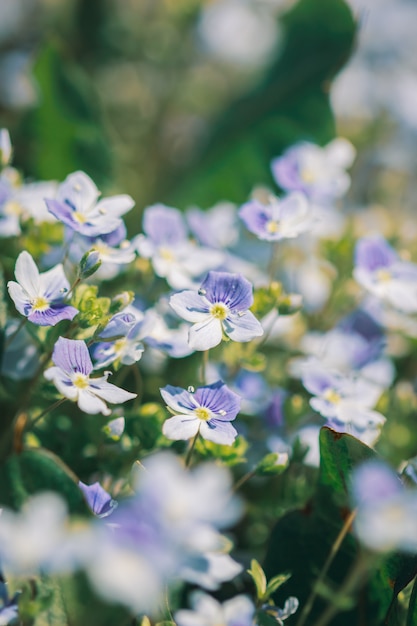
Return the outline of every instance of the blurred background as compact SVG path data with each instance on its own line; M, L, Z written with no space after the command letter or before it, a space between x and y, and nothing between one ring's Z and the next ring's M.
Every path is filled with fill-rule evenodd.
M417 3L413 0L177 0L0 0L0 125L9 127L15 148L14 164L30 179L63 179L78 168L87 172L104 192L127 192L134 197L138 209L130 218L130 227L137 232L139 215L145 206L160 200L183 208L192 205L208 207L221 200L244 202L255 184L273 185L269 168L270 160L293 142L305 139L324 144L337 133L346 135L363 150L356 167L356 203L365 202L375 193L383 198L407 178L404 202L414 194L413 157L417 122L417 40L413 29L417 19ZM383 182L388 167L390 172L389 187ZM370 187L369 172L375 174Z

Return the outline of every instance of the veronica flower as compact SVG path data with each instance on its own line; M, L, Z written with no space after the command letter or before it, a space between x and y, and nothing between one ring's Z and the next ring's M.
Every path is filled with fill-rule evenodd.
M214 248L226 248L232 246L237 243L239 235L238 224L236 208L234 204L227 202L220 202L210 209L206 211L195 207L190 209L186 213L186 218L192 232L197 238L202 245Z
M7 129L3 128L0 131L0 165L5 166L10 162L12 154L12 147L9 133Z
M318 202L331 201L342 196L348 189L350 185L350 176L345 172L347 168L351 166L355 156L355 150L350 142L342 138L337 138L324 147L307 142L303 142L290 147L282 156L273 160L271 164L272 173L278 185L286 191L302 191L310 199Z
M64 182L60 185L55 199L46 199L48 209L58 220L62 222L72 230L89 237L97 237L114 231L123 223L121 217L134 206L134 200L128 195L120 195L109 198L98 200L100 193L96 186L87 174L80 171L69 175Z
M96 482L91 485L88 485L79 480L78 485L83 494L88 506L94 515L100 518L108 517L118 505L118 502L112 499L105 489L101 486L99 482Z
M126 365L132 365L140 360L144 350L144 346L142 342L143 338L149 334L152 325L143 313L133 307L129 307L124 311L117 314L110 320L106 327L99 335L100 339L109 339L112 341L99 342L92 352L96 360L95 369L99 369L117 361ZM114 340L110 339L118 337Z
M160 390L162 396L168 407L175 415L166 421L163 426L163 434L170 439L177 440L186 440L200 433L203 438L220 444L231 445L236 438L237 432L230 423L237 415L240 409L240 397L232 391L220 380L215 383L198 388L195 392L191 390L187 390L169 385Z
M277 241L288 238L294 238L304 232L311 230L313 223L311 207L305 195L298 192L294 192L281 200L275 197L270 198L268 204L264 204L257 200L253 200L243 205L239 211L239 215L244 222L249 231L255 234L261 239L269 241Z
M402 261L397 254L383 238L378 236L361 238L357 243L355 253L355 261L354 278L366 289L379 298L396 308L407 313L417 313L417 265L413 263Z
M197 293L191 290L185 291L172 295L169 303L179 316L188 321L194 323L190 330L189 339L190 346L196 350L206 350L215 346L221 342L223 333L231 339L240 342L247 342L263 334L262 325L248 309L253 303L252 285L242 275L211 271L210 270Z
M20 208L13 200L13 189L9 181L4 176L0 176L0 237L6 237L16 236L21 233L20 222Z
M201 247L197 245L188 238L187 227L183 216L179 210L161 204L157 204L146 208L144 213L143 222L144 235L139 235L135 240L138 252L142 257L151 259L153 268L157 276L164 277L172 288L179 289L188 288L194 284L195 279L205 273L209 268L219 266L223 259L223 255L220 251Z
M77 309L65 303L64 298L69 289L69 284L66 278L61 264L44 273L40 273L31 255L27 251L22 251L17 259L15 267L15 275L17 282L9 281L7 286L10 295L18 311L33 323L44 326L53 326L63 319L72 320L77 313Z
M195 591L191 597L191 603L194 610L180 610L175 613L175 620L178 626L252 626L255 612L255 608L252 602L247 596L239 595L221 604L215 599L203 592Z
M417 530L415 521L417 514L417 489L406 489L395 472L381 461L369 461L358 468L353 472L351 491L354 504L357 508L357 513L354 524L354 529L361 542L373 551L382 552L398 550L414 553L417 551Z
M90 414L101 413L108 416L111 412L105 402L114 404L123 403L136 397L137 394L131 393L117 387L106 381L111 372L105 372L103 376L98 378L90 378L93 367L87 346L84 341L67 339L60 337L55 345L52 357L54 365L44 372L45 377L49 380L53 381L59 392L65 397L76 402L81 410Z

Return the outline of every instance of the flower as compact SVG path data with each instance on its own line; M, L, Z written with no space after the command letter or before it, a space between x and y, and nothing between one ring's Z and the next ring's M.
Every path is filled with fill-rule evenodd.
M343 138L337 138L324 147L319 146L309 142L302 142L290 147L282 156L272 160L271 167L273 176L279 186L286 191L302 191L308 198L317 202L331 201L342 196L348 189L350 185L350 178L345 169L351 166L355 156L355 150L351 143Z
M237 432L229 422L234 420L240 409L240 397L232 391L221 381L198 388L195 392L191 388L187 390L169 385L160 390L161 394L169 409L176 414L163 424L163 432L166 437L175 440L186 440L200 433L204 439L225 445L231 445L236 438Z
M108 517L118 505L118 502L112 499L105 489L101 486L99 482L96 482L91 485L88 485L79 480L78 485L83 494L86 501L93 514L100 518Z
M50 198L45 200L50 213L72 230L89 237L97 237L101 235L110 233L120 227L123 223L121 216L130 210L134 205L133 199L128 195L119 195L97 201L100 193L96 186L89 176L82 171L78 171L69 175L64 182L60 185L55 199Z
M7 129L3 128L0 131L0 165L5 166L10 162L12 154L12 147L9 133Z
M380 235L361 238L357 243L355 251L355 261L354 278L366 289L379 298L390 304L395 308L408 313L417 313L417 265L410 262L402 261L392 247Z
M311 229L313 224L312 212L311 207L305 195L299 192L293 192L281 200L273 196L269 200L268 204L264 204L257 200L253 200L243 205L239 211L239 215L244 222L249 231L255 234L261 239L269 241L277 241L288 238L294 238L306 231Z
M196 591L191 596L191 603L194 610L180 610L175 613L175 619L178 626L252 626L255 612L255 608L252 602L247 596L239 595L221 604L216 600L207 594L202 592Z
M93 367L87 346L84 341L67 339L60 337L55 345L52 357L53 362L55 366L46 370L44 374L47 379L53 381L59 392L68 399L76 401L80 409L85 412L91 414L101 413L108 416L111 412L104 401L114 404L122 403L134 398L138 394L130 393L107 382L110 372L105 372L103 376L98 378L90 378Z
M72 320L79 310L64 302L65 295L69 289L69 284L64 273L63 266L59 264L47 272L40 273L31 255L24 251L18 256L15 267L15 276L18 282L9 281L7 286L9 293L18 311L33 323L44 326L53 326L63 319Z
M261 324L248 309L253 303L252 285L241 275L222 272L210 271L204 280L198 292L187 290L173 295L170 299L170 304L179 316L195 324L190 328L189 343L194 350L206 350L215 346L221 342L223 333L235 341L246 342L264 334Z

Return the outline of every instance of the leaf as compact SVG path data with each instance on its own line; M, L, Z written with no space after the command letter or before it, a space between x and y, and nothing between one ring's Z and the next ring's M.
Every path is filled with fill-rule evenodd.
M406 626L416 626L417 622L417 579L415 579L410 598L407 616Z
M274 577L268 582L267 587L266 594L268 598L282 585L288 581L291 576L291 574L281 574Z
M39 448L35 450L29 448L18 455L14 454L0 467L0 503L18 511L29 496L44 491L53 491L64 497L71 513L88 514L88 510L78 484L77 478L61 460L51 452Z
M266 577L262 568L258 562L254 558L251 561L251 568L247 571L254 581L257 593L257 598L260 599L264 598L266 592L267 586L267 582Z
M3 272L4 271L0 270L0 363L2 362L5 340L5 330L7 318L7 306L5 300L5 282Z

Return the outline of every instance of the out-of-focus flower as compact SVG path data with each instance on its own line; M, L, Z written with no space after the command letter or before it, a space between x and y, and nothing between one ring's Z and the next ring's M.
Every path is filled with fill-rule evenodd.
M244 222L247 228L261 239L269 241L277 241L289 238L294 238L304 232L311 230L313 223L311 206L304 194L297 192L293 192L281 200L275 197L271 197L268 204L264 204L256 200L253 200L243 205L239 211L239 215Z
M175 619L178 626L252 626L255 612L255 608L251 600L247 596L239 595L221 604L216 600L207 594L199 591L192 593L191 600L192 610L180 610L175 613Z
M107 382L110 372L105 372L103 376L98 378L90 378L93 367L87 346L84 341L67 339L60 337L55 345L52 357L54 366L47 369L44 374L47 379L53 381L59 392L65 397L76 402L81 410L90 414L101 413L108 416L112 411L107 407L106 402L114 404L123 403L136 397L136 394L125 391Z
M175 415L166 421L163 426L163 434L172 440L187 440L199 433L205 439L220 444L231 445L236 438L237 432L230 422L235 419L240 409L240 397L232 391L220 380L213 384L201 387L194 391L187 390L169 385L160 390L162 396L168 407Z
M25 328L19 328L19 322L16 320L9 320L6 325L5 338L5 345L1 365L1 375L8 377L14 380L22 380L32 378L39 367L39 362L40 354L37 345Z
M226 248L232 246L237 243L239 235L237 213L235 205L228 202L222 202L217 204L209 210L205 211L197 208L191 208L186 213L186 218L192 232L203 246L207 246L213 248Z
M99 339L109 339L110 341L98 343L92 352L96 361L95 369L100 369L107 366L116 361L126 365L132 365L140 360L144 350L144 346L142 342L143 338L149 334L152 327L152 322L142 312L137 309L129 306L125 311L117 314L110 320L106 327L99 335Z
M290 596L286 601L282 609L278 607L269 605L264 605L263 608L266 614L272 616L276 621L277 626L284 626L284 621L290 617L291 615L295 614L298 609L299 605L299 601L296 597Z
M12 147L10 137L8 130L3 128L4 129L0 129L0 164L5 167L10 162L12 154Z
M158 204L146 208L144 213L143 222L144 235L139 235L134 239L138 252L142 257L151 259L154 270L157 276L164 277L172 288L177 289L188 288L195 284L195 280L213 267L217 267L222 263L224 256L221 251L198 246L188 238L186 224L183 216L178 209Z
M315 202L330 202L344 195L350 185L350 178L346 171L352 164L356 153L354 148L350 142L343 138L338 138L323 147L307 142L303 142L290 147L282 156L275 159L271 162L272 173L278 185L286 191L302 191L310 199Z
M121 216L130 210L134 205L133 199L127 195L120 195L98 200L100 193L93 181L83 172L79 171L69 175L65 181L60 185L55 199L46 199L48 210L59 220L72 230L88 237L98 237L116 230L123 224Z
M105 434L109 436L112 440L117 441L120 439L125 429L125 419L122 415L112 420L105 425L102 429Z
M395 308L408 313L417 313L417 265L413 263L402 261L392 247L381 236L372 236L360 239L357 243L355 251L355 261L354 278L367 290Z
M15 267L15 275L17 282L9 281L7 286L10 295L18 311L33 323L44 326L54 326L60 321L65 319L72 320L77 313L77 309L65 303L65 296L69 289L69 284L66 278L61 264L44 273L40 273L31 255L24 250L18 257Z
M93 514L100 518L108 517L118 505L117 501L113 500L106 490L101 486L99 482L96 482L91 485L88 485L79 480L78 485L84 496L87 503Z
M355 470L352 476L352 498L357 510L354 526L355 531L361 542L373 551L382 552L390 551L395 549L413 553L417 552L417 530L415 522L417 514L417 489L405 489L398 476L386 465L379 461L369 461Z
M197 292L191 291L184 291L173 295L170 300L170 304L177 314L184 319L195 324L190 329L189 342L191 347L196 350L207 350L221 343L223 333L231 339L240 342L247 342L264 334L261 324L248 309L253 303L252 285L242 275L210 271Z

